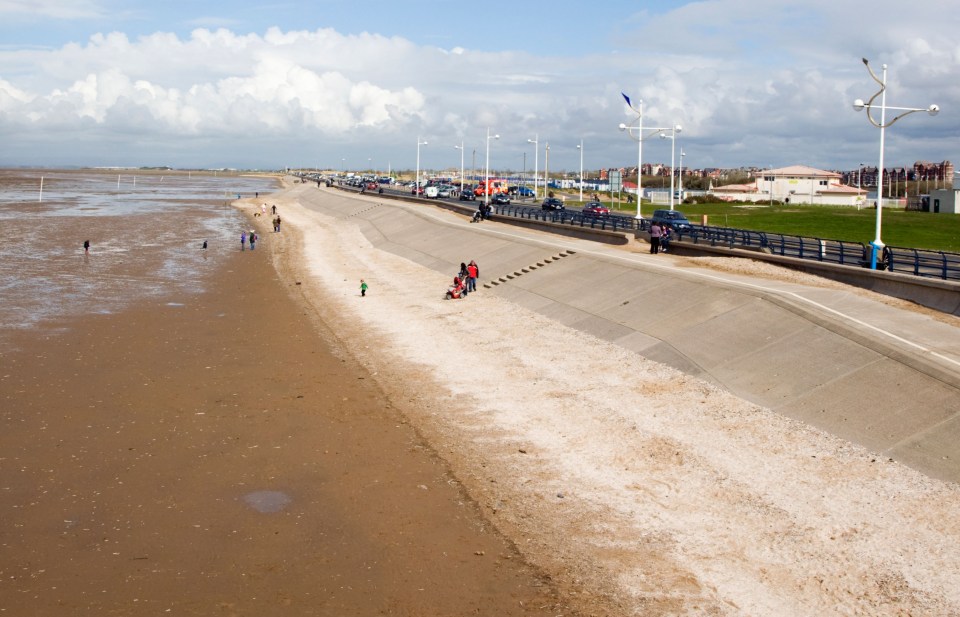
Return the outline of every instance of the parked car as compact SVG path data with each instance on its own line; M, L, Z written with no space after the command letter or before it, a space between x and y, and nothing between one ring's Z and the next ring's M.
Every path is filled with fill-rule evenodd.
M546 198L542 203L542 210L549 211L564 211L565 207L563 203L560 199L554 198Z
M609 215L609 209L600 202L592 201L593 202L588 202L582 207L581 212L583 216L601 217L605 217Z
M692 225L682 212L676 210L660 209L654 211L650 219L651 223L655 222L661 225L669 225L672 229L680 231L688 231L692 229Z
M448 185L442 185L438 187L438 198L447 198L451 197L455 189Z
M465 185L463 190L459 196L459 200L464 201L476 201L476 196L473 187L469 185Z
M524 186L519 186L516 191L516 194L520 197L534 197L536 196L535 192L532 188Z
M511 203L510 199L507 195L502 193L491 195L490 199L490 203L497 205L508 205Z

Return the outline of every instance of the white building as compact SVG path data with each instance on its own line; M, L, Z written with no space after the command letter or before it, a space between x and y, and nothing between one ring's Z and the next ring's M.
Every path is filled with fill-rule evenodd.
M960 189L955 188L949 189L936 189L932 191L929 196L929 211L933 213L945 213L958 214L958 195L960 195Z
M710 192L719 199L730 201L747 201L759 203L773 201L794 204L829 205L853 206L858 207L866 205L866 191L860 188L842 185L840 174L799 165L767 170L751 184L731 185L710 188Z

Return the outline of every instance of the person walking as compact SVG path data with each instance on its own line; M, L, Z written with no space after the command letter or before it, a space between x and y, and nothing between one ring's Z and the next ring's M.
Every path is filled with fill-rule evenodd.
M368 289L368 285L363 278L360 282L360 286L361 296L364 298Z
M90 242L89 240L85 240L83 244L85 254L89 254Z
M240 238L241 242L241 250L244 251L246 247L246 243L247 237L246 231L242 231L241 234Z
M257 239L257 238L256 234L254 230L251 230L249 236L249 242L251 250L255 250L255 243Z
M662 230L659 224L654 221L649 228L650 244L650 254L656 254L659 252L660 240L662 234Z

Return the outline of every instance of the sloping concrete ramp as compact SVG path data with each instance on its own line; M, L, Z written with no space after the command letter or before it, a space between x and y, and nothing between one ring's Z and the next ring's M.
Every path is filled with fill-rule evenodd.
M678 266L667 256L655 257L494 223L468 224L467 218L422 205L374 201L333 190L297 188L301 204L358 226L373 245L452 277L461 262L474 259L480 264L482 289L569 326L718 385L750 401L821 428L936 477L960 482L960 330L948 324L839 290L760 281ZM571 384L583 378L571 375Z

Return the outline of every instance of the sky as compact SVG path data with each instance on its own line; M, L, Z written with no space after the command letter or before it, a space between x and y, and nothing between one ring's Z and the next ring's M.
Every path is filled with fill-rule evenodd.
M919 11L900 2L727 0L681 1L604 0L595 4L545 1L454 3L447 0L270 2L99 0L0 0L0 166L166 166L189 168L408 170L419 164L422 169L460 168L483 168L488 151L491 170L533 170L570 171L589 170L637 165L638 143L618 125L637 125L638 117L620 94L643 103L643 127L682 127L673 140L651 135L642 142L643 163L682 163L684 168L809 166L843 171L878 164L881 132L851 105L879 91L861 59L866 57L879 77L887 63L887 121L897 113L888 108L941 106L940 114L914 113L885 130L884 166L911 166L916 160L960 162L960 13L953 0L928 0Z

